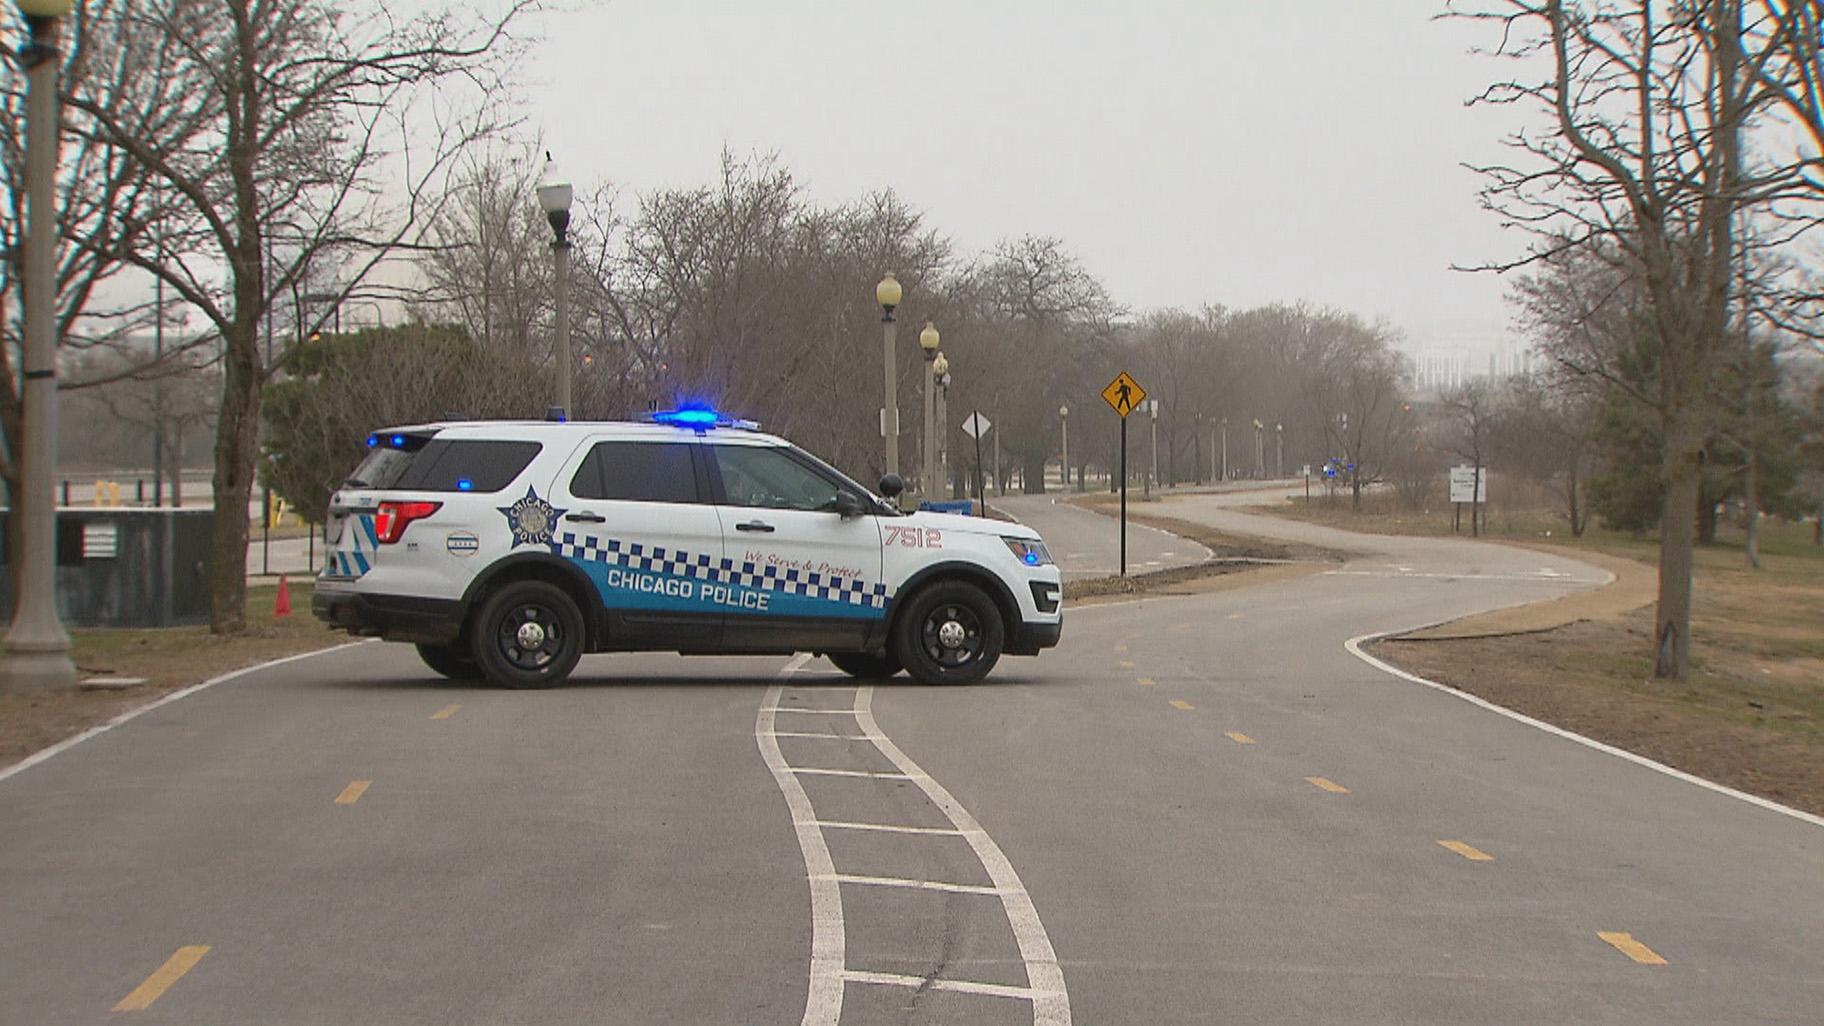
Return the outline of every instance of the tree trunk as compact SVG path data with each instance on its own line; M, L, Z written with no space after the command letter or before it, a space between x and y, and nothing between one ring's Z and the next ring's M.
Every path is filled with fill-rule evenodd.
M1655 677L1663 679L1684 679L1688 673L1690 649L1690 619L1695 523L1701 487L1701 451L1695 443L1676 445L1676 439L1694 433L1683 425L1667 425L1668 457L1667 488L1662 507L1661 535L1655 641Z
M1580 514L1578 492L1578 475L1574 466L1568 471L1568 496L1571 531L1574 538L1581 538L1585 526L1579 518Z
M218 634L237 634L246 629L246 594L245 565L249 535L248 512L257 454L261 390L255 359L255 320L242 324L243 338L227 340L223 389L216 440L213 483L215 515L212 536L211 601L211 632Z
M1761 569L1761 563L1758 545L1759 520L1758 501L1758 452L1751 449L1748 454L1744 486L1745 548L1748 565L1754 569Z
M175 508L181 508L183 503L182 488L183 459L184 455L183 432L181 428L173 432L167 455L170 473L169 488L171 505Z
M1023 493L1033 495L1046 493L1045 468L1045 457L1042 453L1036 456L1028 455L1021 461Z
M1701 545L1714 545L1717 541L1718 528L1717 501L1702 488L1700 479L1697 501L1695 505L1697 540Z
M1361 482L1358 474L1352 473L1351 478L1352 504L1352 511L1358 513L1361 511L1362 500L1361 499ZM1472 527L1473 525L1473 508L1472 510Z

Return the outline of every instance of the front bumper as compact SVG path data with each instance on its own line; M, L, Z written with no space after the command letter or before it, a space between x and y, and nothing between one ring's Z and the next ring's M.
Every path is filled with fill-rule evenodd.
M1023 622L1016 627L1008 641L1005 650L1009 655L1037 655L1042 649L1054 647L1060 643L1063 620L1050 623L1037 623Z
M465 610L461 601L410 596L370 594L348 591L333 591L320 588L313 593L312 614L331 626L357 636L380 637L390 640L442 645L454 642L461 633Z

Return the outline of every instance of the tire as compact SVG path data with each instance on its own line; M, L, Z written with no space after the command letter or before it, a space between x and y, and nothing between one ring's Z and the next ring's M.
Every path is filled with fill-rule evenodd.
M463 681L478 680L484 675L466 647L418 644L414 647L424 664L439 675L454 680Z
M471 630L473 658L486 678L495 685L516 689L545 688L557 685L569 677L584 649L583 619L573 600L562 588L540 581L517 581L502 588L484 603Z
M1006 630L998 607L980 587L961 581L945 581L916 592L895 630L892 651L914 679L931 684L965 684L977 682L991 671L1002 653Z
M901 671L902 665L896 654L889 651L881 654L859 653L825 653L825 657L844 673L857 678L868 679L884 679L892 677Z

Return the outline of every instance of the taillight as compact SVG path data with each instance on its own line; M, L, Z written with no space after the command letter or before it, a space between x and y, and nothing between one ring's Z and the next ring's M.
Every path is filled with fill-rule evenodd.
M411 522L431 516L442 506L441 502L413 501L404 502L384 501L379 504L374 518L378 544L391 544L397 542Z

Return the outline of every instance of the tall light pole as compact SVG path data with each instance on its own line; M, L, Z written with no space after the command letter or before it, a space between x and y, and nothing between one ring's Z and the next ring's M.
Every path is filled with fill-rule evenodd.
M1227 431L1228 427L1228 419L1224 417L1220 420L1221 442L1221 478L1226 481L1228 477L1229 464Z
M1151 435L1150 441L1151 449L1151 465L1147 493L1150 497L1151 483L1159 479L1157 435L1159 408L1159 402L1156 398L1148 401Z
M886 459L885 474L899 475L897 382L895 352L896 324L893 313L903 297L903 290L893 274L889 271L876 286L876 300L882 311L883 333L884 399L881 417L881 429L885 444Z
M1276 436L1276 477L1284 478L1283 443L1283 422L1276 422L1275 426Z
M1061 423L1062 443L1061 472L1062 486L1067 493L1070 488L1070 479L1068 437L1068 423L1069 409L1068 405L1061 405L1058 411Z
M1254 472L1254 476L1257 480L1264 478L1264 424L1260 419L1254 418L1252 423L1256 434L1256 456Z
M947 393L951 381L948 359L938 351L931 365L937 387L936 398L936 416L934 427L937 479L940 483L940 493L949 489L949 477L947 453L948 438Z
M14 513L21 518L21 549L13 618L0 664L0 684L15 690L73 686L78 674L69 654L70 640L58 617L55 586L56 520L53 481L57 428L57 365L55 255L56 238L55 181L59 156L58 19L70 13L74 0L19 0L18 5L27 21L31 38L16 54L27 75L26 130L26 195L28 216L24 262L23 433L19 453L21 463L20 494L14 496Z
M931 322L927 322L919 337L919 344L925 363L923 402L923 429L921 439L921 491L930 494L936 480L936 443L934 435L935 401L935 380L934 363L940 341L940 334Z
M569 296L571 281L570 266L571 244L567 236L574 190L569 181L558 173L549 153L547 162L536 190L538 202L554 232L555 318L554 328L557 369L556 405L562 408L566 416L572 416L572 359L569 326Z

